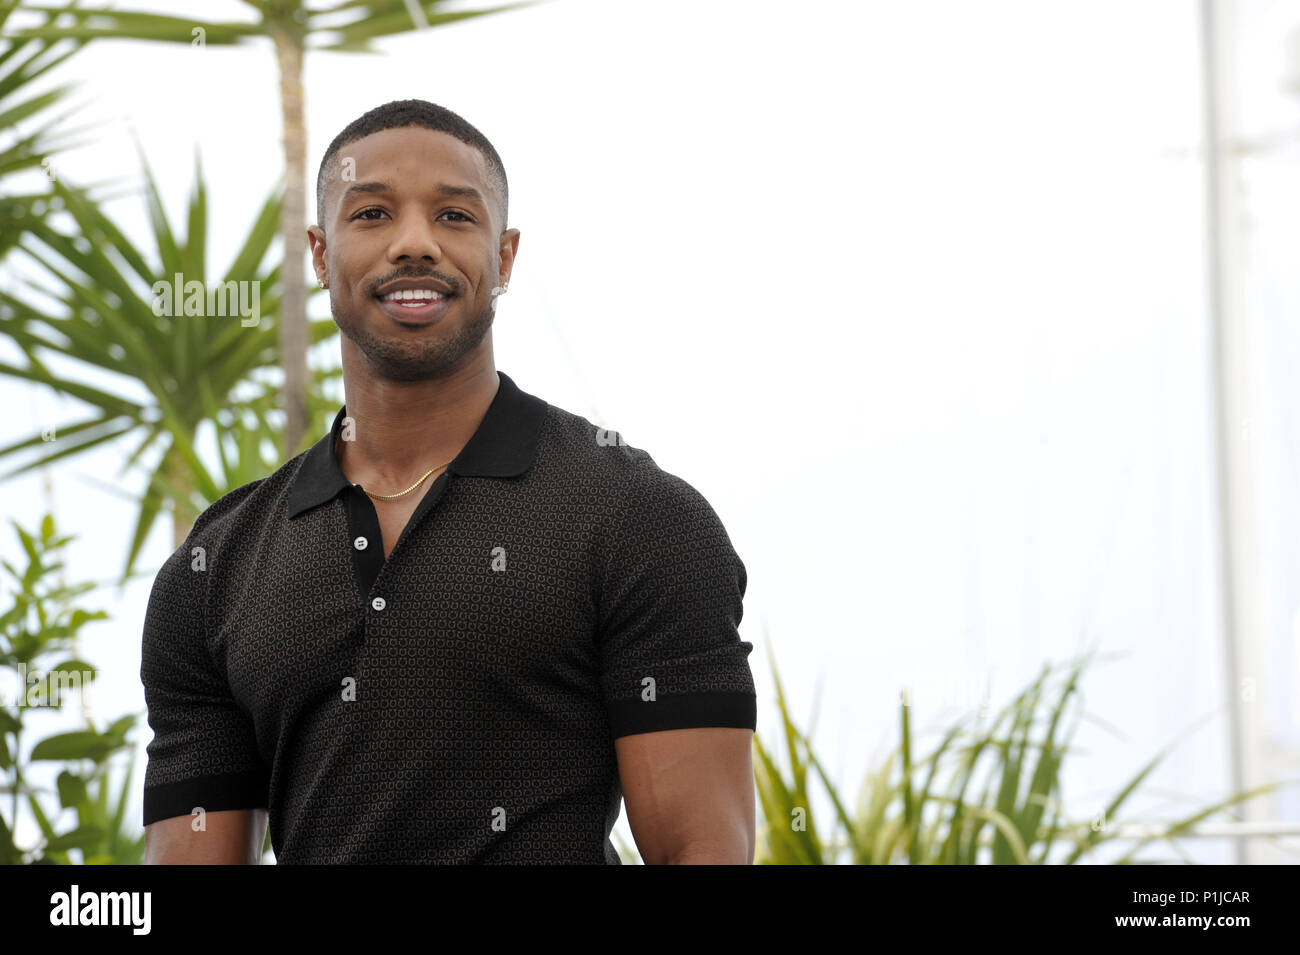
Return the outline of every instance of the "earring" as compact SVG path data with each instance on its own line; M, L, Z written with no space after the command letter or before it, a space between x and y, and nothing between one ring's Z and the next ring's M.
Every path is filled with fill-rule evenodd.
M495 296L506 292L508 288L508 281L501 285L493 288L490 293Z
M318 285L322 290L328 287L327 283L322 280L318 280Z

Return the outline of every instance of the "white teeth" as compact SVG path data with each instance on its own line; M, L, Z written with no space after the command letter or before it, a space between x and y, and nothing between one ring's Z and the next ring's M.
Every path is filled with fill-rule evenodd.
M425 289L409 289L392 292L380 297L385 301L397 301L420 300L428 301L439 300L446 297L443 293Z

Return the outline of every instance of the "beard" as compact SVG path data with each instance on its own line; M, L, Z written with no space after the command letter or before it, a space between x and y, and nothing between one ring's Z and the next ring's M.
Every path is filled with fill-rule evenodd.
M357 346L373 370L373 376L393 381L416 381L444 378L461 369L474 351L481 345L491 328L495 311L495 301L490 301L482 310L471 314L466 321L459 323L445 315L442 321L418 332L406 332L395 327L391 335L384 337L374 334L365 318L338 308L331 302L333 316L340 332ZM460 304L458 295L450 304L454 308Z

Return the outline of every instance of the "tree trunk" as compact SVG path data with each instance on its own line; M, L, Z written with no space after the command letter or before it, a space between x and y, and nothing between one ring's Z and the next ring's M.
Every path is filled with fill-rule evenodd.
M280 76L280 93L283 122L283 147L285 166L284 196L280 216L280 227L284 256L281 271L283 294L280 312L279 338L282 355L286 417L284 452L285 461L297 453L307 428L307 337L304 255L306 251L305 136L302 78L303 39L300 33L280 28L273 33Z
M167 453L171 456L167 467L169 483L172 489L173 550L181 546L188 535L198 515L192 504L190 495L193 489L191 474L188 467L176 451L172 449Z

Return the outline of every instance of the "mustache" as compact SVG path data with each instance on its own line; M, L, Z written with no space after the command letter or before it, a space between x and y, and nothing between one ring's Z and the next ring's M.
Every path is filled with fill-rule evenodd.
M445 285L453 295L460 293L459 283L435 271L411 269L408 268L394 273L379 280L372 284L371 291L372 296L378 295L381 288L390 283L404 279L433 279Z

